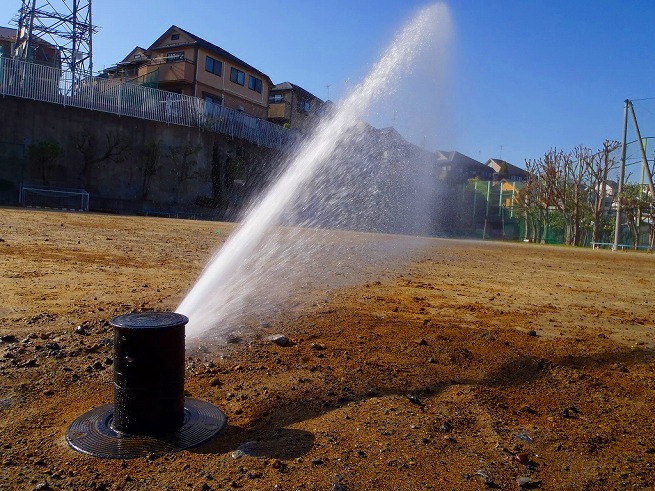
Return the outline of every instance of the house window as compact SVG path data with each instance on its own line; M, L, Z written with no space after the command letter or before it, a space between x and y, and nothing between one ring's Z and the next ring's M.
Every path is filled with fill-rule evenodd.
M262 92L262 80L257 78L253 76L249 76L249 89L257 92L260 93Z
M184 60L184 52L174 52L172 53L167 53L166 58L166 62L180 61Z
M275 103L279 103L283 102L283 95L281 94L272 94L270 95L269 96L269 103L273 104Z
M233 82L243 86L245 83L245 74L244 72L232 67L231 69L230 76L230 80Z
M171 36L171 40L179 40L179 34L172 34Z
M298 102L298 111L300 112L309 113L311 105L309 101L306 101L302 100Z
M222 62L211 57L207 55L205 67L206 71L212 73L216 75L221 76L222 72Z

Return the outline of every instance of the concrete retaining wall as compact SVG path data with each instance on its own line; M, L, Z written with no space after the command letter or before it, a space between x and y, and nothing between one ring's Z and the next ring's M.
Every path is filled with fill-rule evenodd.
M10 97L0 98L0 204L16 204L21 183L85 189L90 195L91 210L122 212L184 212L221 218L235 213L255 186L244 178L245 174L261 175L262 171L245 173L242 167L253 166L267 167L273 157L272 152L244 142L194 128L169 125L139 119ZM55 145L59 153L53 160L36 156L33 146L41 142Z

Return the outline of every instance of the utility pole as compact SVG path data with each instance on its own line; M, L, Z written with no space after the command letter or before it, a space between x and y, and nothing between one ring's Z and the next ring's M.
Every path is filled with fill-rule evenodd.
M643 169L649 189L651 202L655 199L655 189L644 146L633 105L631 101L627 99L625 100L623 133L621 162L619 183L618 190L617 211L616 218L614 244L611 250L617 250L618 246L620 227L620 200L624 182L627 139L628 112L630 112L634 127L642 162Z
M614 242L612 248L613 251L618 250L618 245L619 241L621 220L620 221L621 209L620 204L621 194L623 190L623 184L625 172L625 166L627 146L627 126L629 105L632 103L627 99L623 102L625 103L624 114L624 120L622 140L622 149L619 180L617 193L615 229Z

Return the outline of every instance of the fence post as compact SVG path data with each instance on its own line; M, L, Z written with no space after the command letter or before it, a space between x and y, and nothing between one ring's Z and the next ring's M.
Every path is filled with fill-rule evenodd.
M117 87L119 88L118 93L118 105L117 112L119 116L119 118L122 114L122 97L124 84L121 84Z
M95 79L93 75L89 75L88 79L87 77L89 87L91 87L91 90L89 92L89 99L90 97L89 106L91 106L91 111L95 111L97 104L96 93L98 88L96 84Z

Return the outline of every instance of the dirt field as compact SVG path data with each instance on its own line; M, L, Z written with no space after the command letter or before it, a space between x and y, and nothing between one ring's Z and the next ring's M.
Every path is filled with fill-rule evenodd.
M53 490L85 489L128 490L160 489L401 490L557 489L576 490L655 489L655 297L655 255L531 245L432 240L410 258L381 259L346 285L323 292L320 301L291 302L289 308L264 319L240 343L188 349L185 387L189 395L215 404L227 414L229 425L215 440L193 450L129 460L96 459L71 450L63 439L67 427L78 415L112 400L111 317L136 310L174 310L232 225L207 222L0 209L0 245L0 489ZM288 335L294 345L282 348L266 340L268 333ZM246 455L232 454L247 441Z

